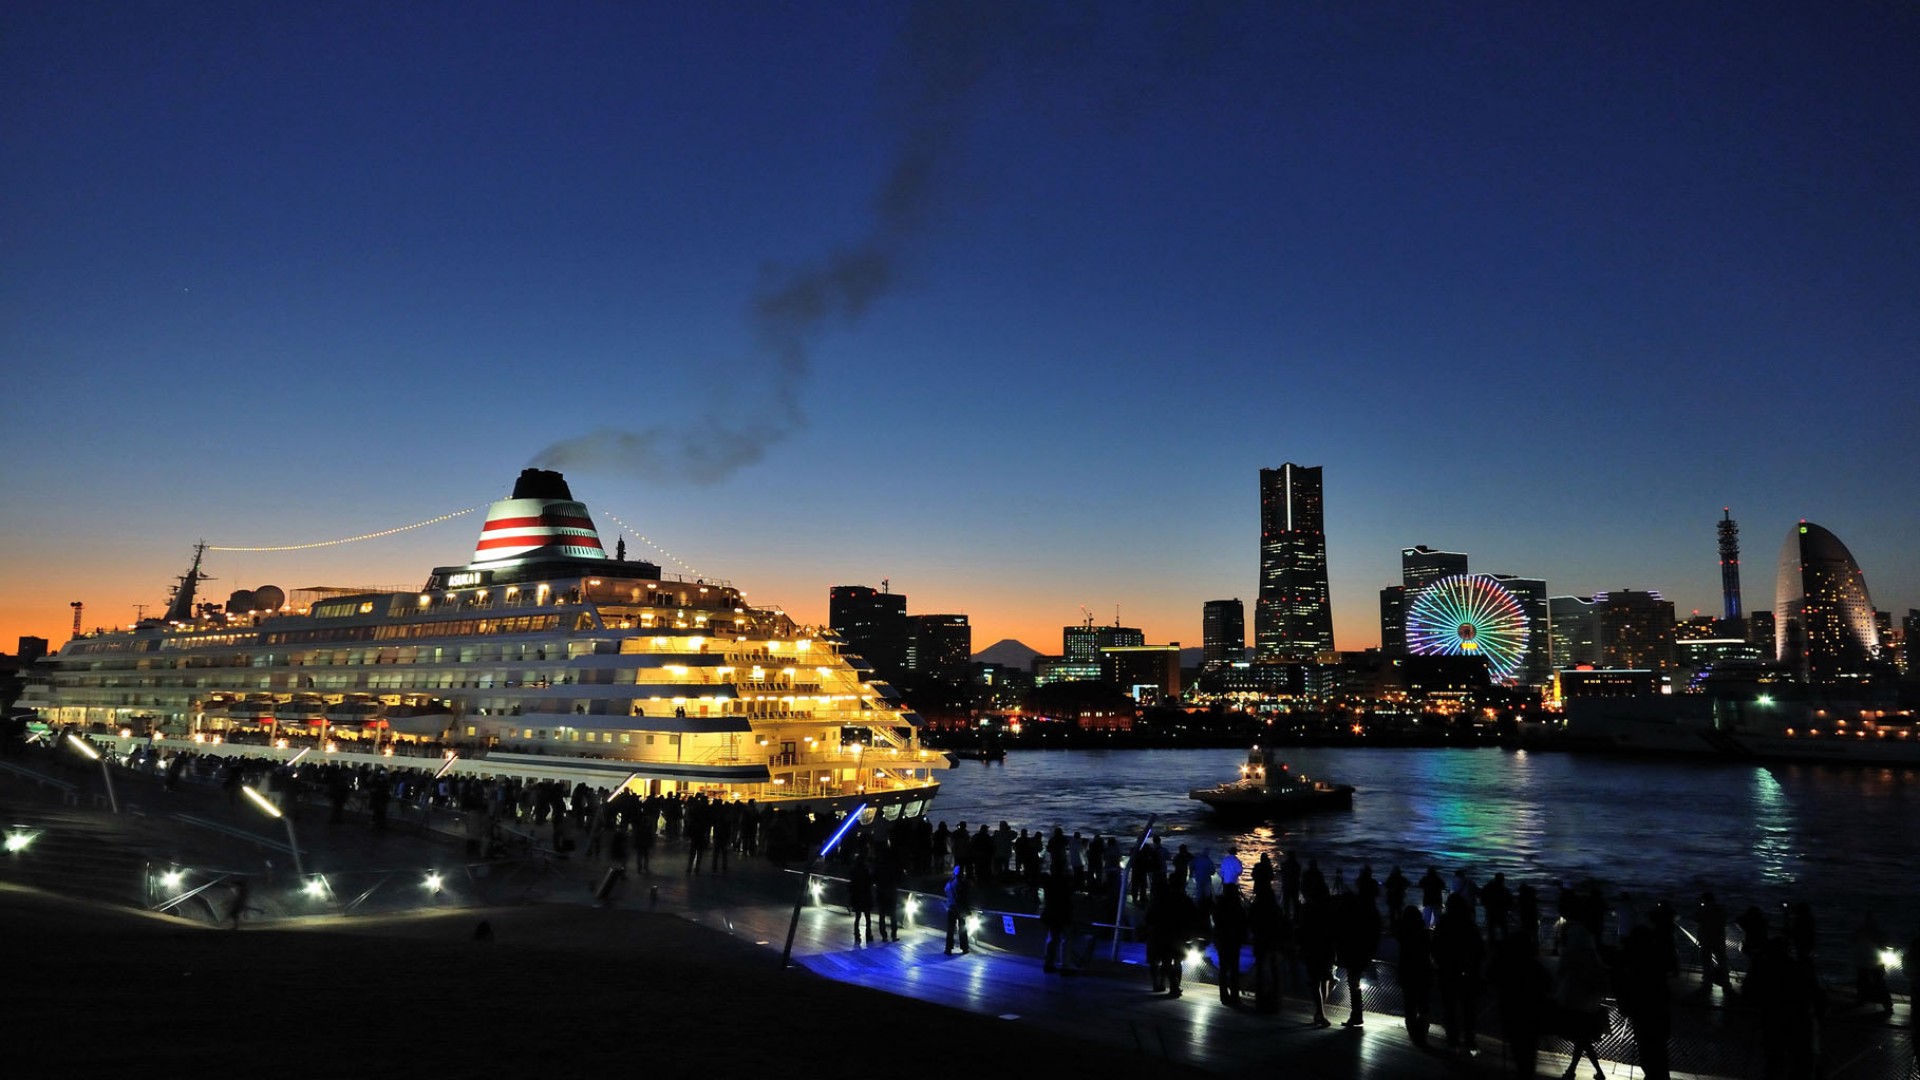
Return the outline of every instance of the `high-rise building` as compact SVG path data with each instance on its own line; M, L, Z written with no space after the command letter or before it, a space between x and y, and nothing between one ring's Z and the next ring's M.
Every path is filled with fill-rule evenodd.
M832 628L846 643L846 649L866 662L880 679L893 681L908 671L909 632L906 614L906 596L857 585L831 587L829 620Z
M1407 590L1404 585L1392 585L1382 589L1380 593L1380 624L1382 653L1388 656L1403 656L1407 654L1405 629Z
M1821 526L1803 521L1789 531L1781 550L1776 588L1775 609L1777 657L1812 685L1831 686L1849 676L1863 674L1878 656L1879 636L1864 576L1849 550L1834 534Z
M1039 684L1064 681L1092 681L1103 679L1102 653L1104 649L1145 646L1144 635L1140 629L1117 626L1096 626L1089 622L1063 628L1063 654L1057 658L1041 658L1036 671Z
M1229 600L1214 600L1205 602L1203 609L1203 663L1210 669L1242 660L1246 649L1244 605L1236 598Z
M1423 545L1402 549L1403 585L1410 594L1415 590L1444 578L1469 574L1469 558L1467 554L1434 550Z
M1549 597L1549 638L1551 643L1550 664L1555 671L1583 667L1599 667L1601 662L1598 617L1592 599L1575 596Z
M1401 550L1402 570L1402 583L1381 589L1380 597L1382 653L1391 656L1407 655L1406 613L1417 600L1419 590L1439 580L1468 574L1468 556L1464 553L1440 551L1421 545Z
M907 669L916 675L964 684L969 679L972 660L971 635L968 617L962 614L907 615L908 639Z
M1764 657L1777 657L1776 630L1774 612L1770 610L1749 611L1745 617L1745 640L1758 648Z
M1520 603L1526 617L1528 632L1527 642L1517 679L1522 685L1546 688L1552 681L1551 615L1545 580L1494 573L1493 578L1506 588Z
M1263 658L1306 656L1333 649L1321 467L1303 467L1288 462L1279 468L1260 470L1261 519L1260 577L1255 622L1256 649Z
M1662 671L1675 666L1674 605L1654 590L1616 590L1594 595L1594 602L1598 618L1599 642L1603 667Z

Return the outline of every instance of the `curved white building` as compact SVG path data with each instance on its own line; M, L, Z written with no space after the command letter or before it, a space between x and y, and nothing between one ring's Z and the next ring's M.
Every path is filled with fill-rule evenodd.
M1775 605L1778 660L1795 668L1804 680L1814 685L1831 685L1847 677L1862 674L1878 656L1879 644L1874 612L1862 571L1845 545L1830 530L1803 520L1790 530L1780 552Z

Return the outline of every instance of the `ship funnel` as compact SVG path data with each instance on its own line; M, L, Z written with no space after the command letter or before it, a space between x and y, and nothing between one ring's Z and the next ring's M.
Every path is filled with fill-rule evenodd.
M537 558L565 558L606 559L606 554L585 505L574 500L562 474L550 470L526 469L516 481L512 497L493 503L474 553L473 566L495 566Z

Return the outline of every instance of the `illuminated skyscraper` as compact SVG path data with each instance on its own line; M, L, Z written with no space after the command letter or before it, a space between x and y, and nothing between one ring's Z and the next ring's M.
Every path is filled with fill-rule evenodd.
M1662 671L1673 667L1675 658L1674 605L1655 590L1613 590L1594 596L1600 653L1603 665L1610 668Z
M1862 674L1878 656L1879 638L1864 576L1849 550L1834 534L1817 525L1803 521L1788 533L1780 553L1775 602L1775 619L1778 660L1795 668L1812 685L1831 686L1848 676Z
M1203 632L1204 662L1210 669L1242 660L1246 647L1243 603L1237 599L1206 601L1203 610Z
M1381 624L1382 652L1388 655L1406 655L1406 612L1416 600L1419 590L1438 580L1468 574L1468 554L1433 550L1423 545L1402 549L1403 582L1399 585L1389 586L1381 591Z
M909 632L905 595L875 590L867 586L846 585L830 587L830 625L846 643L846 650L862 659L883 680L899 679L908 669Z
M1256 611L1256 648L1262 658L1306 656L1333 649L1321 467L1303 467L1288 463L1277 469L1260 470L1261 516L1260 580Z

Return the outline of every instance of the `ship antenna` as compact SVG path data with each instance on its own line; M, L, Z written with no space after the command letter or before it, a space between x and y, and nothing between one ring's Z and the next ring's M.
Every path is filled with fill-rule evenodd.
M167 622L186 622L192 620L197 586L200 581L213 580L200 572L201 561L208 545L204 539L196 544L193 562L188 572L179 579L180 584L174 589L165 618Z

